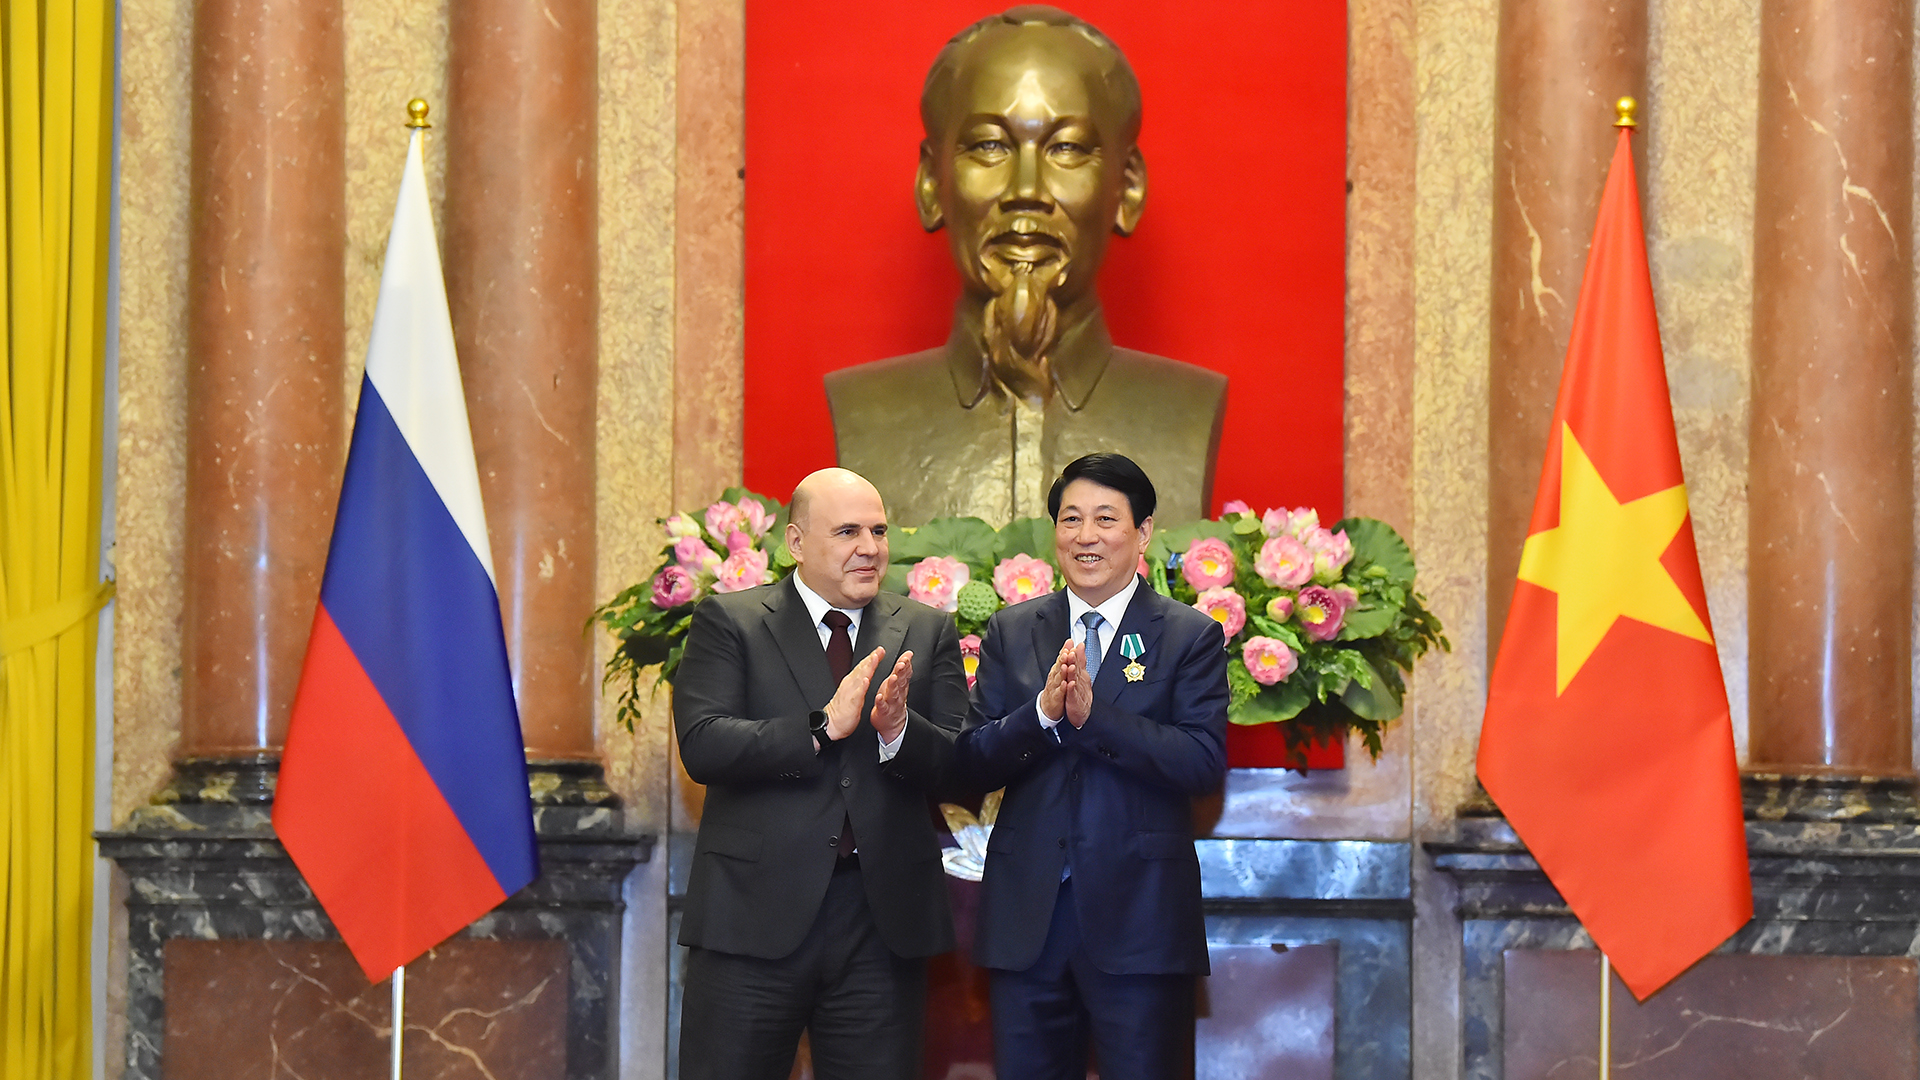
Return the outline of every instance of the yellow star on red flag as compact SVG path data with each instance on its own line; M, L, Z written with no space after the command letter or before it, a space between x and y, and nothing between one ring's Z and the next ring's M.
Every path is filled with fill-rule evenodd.
M1559 525L1528 537L1520 560L1519 579L1557 593L1556 693L1562 693L1619 617L1631 618L1705 643L1713 641L1709 630L1661 560L1689 514L1684 483L1623 503L1617 499L1569 426L1562 424Z

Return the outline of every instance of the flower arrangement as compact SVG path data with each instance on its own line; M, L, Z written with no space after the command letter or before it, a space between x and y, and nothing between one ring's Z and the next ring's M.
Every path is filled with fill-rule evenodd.
M1326 529L1310 509L1270 510L1257 517L1242 503L1229 503L1222 518L1155 531L1141 570L1152 587L1217 619L1229 652L1230 720L1237 724L1287 723L1288 742L1343 737L1348 728L1360 732L1371 755L1379 757L1382 725L1401 715L1404 672L1431 647L1450 647L1413 585L1413 555L1393 528L1371 518L1350 518ZM605 680L621 685L617 715L630 729L639 717L641 676L657 665L661 682L673 683L695 606L707 593L737 591L779 579L795 565L784 540L787 511L778 501L734 487L699 515L680 513L663 520L662 562L650 579L629 587L593 613L593 618L622 642L606 666ZM954 615L969 686L974 682L985 624L998 609L1052 592L1059 583L1052 522L1042 518L1019 519L998 529L977 518L946 518L889 533L890 565L883 587Z

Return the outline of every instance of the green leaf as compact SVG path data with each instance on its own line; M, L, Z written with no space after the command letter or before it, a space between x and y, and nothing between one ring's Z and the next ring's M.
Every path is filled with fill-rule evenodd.
M1399 606L1384 603L1374 604L1363 600L1360 606L1347 612L1337 639L1346 641L1376 637L1391 630L1401 617L1402 610Z
M1340 695L1340 702L1360 718L1382 723L1399 717L1404 712L1401 698L1394 683L1399 680L1389 680L1369 665L1368 685L1363 685L1363 680L1356 676ZM1357 658L1366 661L1356 653L1352 653Z
M904 595L908 592L907 575L911 567L909 563L896 562L891 564L883 577L881 586L884 590Z
M937 518L909 533L890 538L890 557L893 562L913 564L927 557L942 556L955 558L974 568L989 568L995 563L994 552L998 537L994 529L979 518Z
M1053 522L1044 517L1017 518L1000 529L996 536L992 557L987 565L989 570L1010 555L1022 554L1041 559L1058 570L1054 539L1055 533Z
M1405 587L1410 587L1415 577L1415 564L1410 548L1395 530L1384 522L1371 518L1356 517L1343 520L1333 527L1337 531L1344 529L1355 553L1346 572L1356 575L1368 575L1376 567L1383 571L1388 580Z
M1237 516L1230 522L1231 533L1242 536L1263 531L1261 521L1257 518L1242 516Z
M1292 677L1276 685L1262 688L1259 694L1236 709L1229 706L1229 721L1236 724L1275 723L1292 719L1304 709L1311 699L1311 694Z

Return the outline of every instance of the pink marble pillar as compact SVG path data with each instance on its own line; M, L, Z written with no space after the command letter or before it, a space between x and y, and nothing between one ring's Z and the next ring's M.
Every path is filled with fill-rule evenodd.
M1552 413L1602 187L1617 137L1613 102L1624 94L1644 98L1647 48L1647 0L1563 0L1554 3L1503 0L1497 52L1493 196L1489 438L1488 579L1489 642L1500 640L1544 458Z
M337 495L344 448L345 126L342 0L203 0L195 6L191 151L191 233L188 274L188 439L183 647L183 758L251 756L281 746L317 599Z
M1843 5L1807 0L1770 0L1762 12L1754 258L1753 382L1750 421L1750 760L1756 768L1851 773L1903 772L1910 769L1913 494L1912 27L1912 0L1860 0Z
M449 102L442 127L447 155L446 274L523 728L530 757L548 759L594 758L593 703L597 680L585 622L595 602L595 403L597 372L596 29L593 0L467 0L449 9Z

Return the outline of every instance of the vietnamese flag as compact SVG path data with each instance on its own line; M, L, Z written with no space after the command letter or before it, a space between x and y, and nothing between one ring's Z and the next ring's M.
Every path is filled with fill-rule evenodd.
M1637 998L1645 999L1749 921L1752 903L1740 790L1725 687L1715 650L1690 520L1659 336L1627 128L1622 129L1603 193L1509 618L1494 665L1478 756L1479 778L1544 871Z

